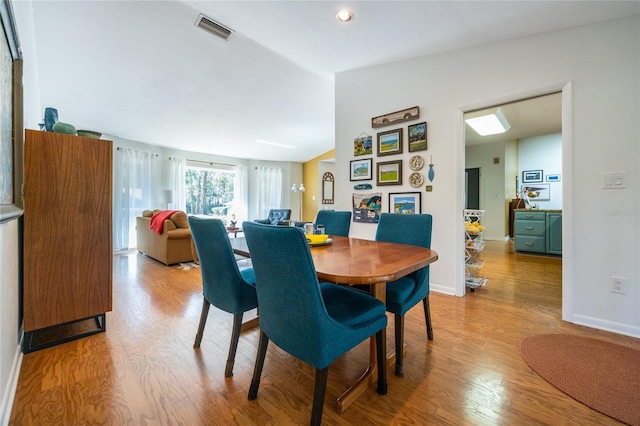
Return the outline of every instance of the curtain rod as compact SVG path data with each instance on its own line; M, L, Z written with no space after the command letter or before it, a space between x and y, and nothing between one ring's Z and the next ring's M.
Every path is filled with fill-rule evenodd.
M199 163L211 165L219 165L226 166L235 167L237 166L233 164L221 163L200 160L186 159L186 161L195 163ZM172 157L168 158L171 159L171 158Z
M137 152L141 152L152 155L153 156L158 157L158 154L154 154L149 152L143 151L139 151ZM125 149L125 147L118 147L116 148L119 152L121 149ZM131 148L132 149L135 151L136 151L135 149Z

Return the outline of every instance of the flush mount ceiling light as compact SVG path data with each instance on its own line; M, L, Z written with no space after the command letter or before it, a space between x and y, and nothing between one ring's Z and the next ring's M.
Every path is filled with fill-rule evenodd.
M470 126L481 136L485 136L503 133L507 132L510 128L510 125L503 113L502 109L498 107L491 113L466 119L465 118L466 123Z
M257 139L256 142L263 144L281 147L290 149L294 149L295 148L294 146L280 143L272 142L264 140Z
M344 9L340 10L336 13L336 17L338 21L343 22L349 22L353 20L354 16L352 12L348 10Z

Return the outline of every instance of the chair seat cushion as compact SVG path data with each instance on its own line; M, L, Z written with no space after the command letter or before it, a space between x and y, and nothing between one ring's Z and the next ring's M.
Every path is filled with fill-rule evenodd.
M395 281L387 283L386 292L387 310L395 314L403 315L411 308L421 300L428 296L429 292L429 286L418 286L413 274L399 279Z
M379 320L381 316L385 316L386 307L382 302L373 297L353 289L329 283L320 284L323 299L324 299L326 308L331 318L340 323L346 326L353 327L359 327Z
M246 268L248 269L241 270L240 273L242 277L246 282L255 286L255 274L253 268Z

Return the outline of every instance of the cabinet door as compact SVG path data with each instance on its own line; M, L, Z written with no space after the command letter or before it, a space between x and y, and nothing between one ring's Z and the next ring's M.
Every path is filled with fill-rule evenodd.
M546 226L547 226L546 241L546 253L562 255L562 213L547 213Z
M54 133L27 130L25 143L24 222L24 328L26 332L102 314L111 310L112 250L112 145L110 141L91 139Z

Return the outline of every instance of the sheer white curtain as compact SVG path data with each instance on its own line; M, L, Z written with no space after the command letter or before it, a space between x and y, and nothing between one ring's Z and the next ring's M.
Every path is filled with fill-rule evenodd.
M265 167L258 167L258 189L257 210L259 218L267 218L270 209L281 207L282 195L282 176L283 172L281 168Z
M170 157L170 186L174 192L174 201L172 210L181 210L186 211L185 181L185 168L186 160L182 158Z
M234 189L234 198L232 207L230 213L235 215L238 224L240 224L244 221L248 220L248 168L245 166L236 166L235 170Z
M141 215L143 210L152 208L151 186L152 176L152 160L154 155L150 153L137 151L129 148L119 147L117 151L117 159L116 172L114 176L114 188L116 192L114 199L114 250L126 250L136 246L136 216Z

